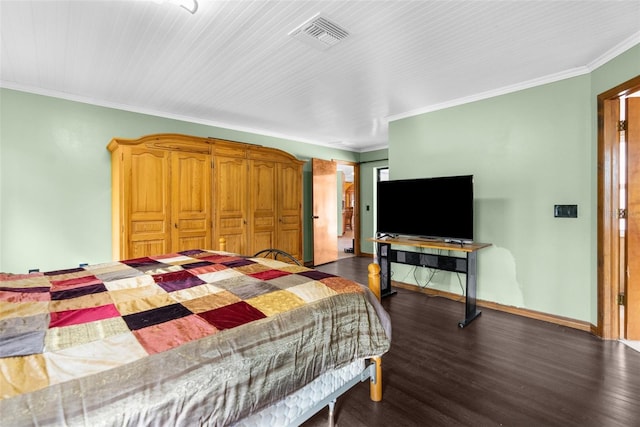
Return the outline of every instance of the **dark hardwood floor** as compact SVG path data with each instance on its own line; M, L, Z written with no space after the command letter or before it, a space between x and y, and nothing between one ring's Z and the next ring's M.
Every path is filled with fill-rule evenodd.
M339 398L336 407L336 422L340 427L378 426L640 426L640 353L617 341L604 341L586 332L484 308L481 316L463 330L456 325L463 316L463 303L397 288L398 294L382 300L391 317L393 326L392 348L383 358L383 401L376 403L369 400L368 383L361 383ZM349 258L316 268L367 283L367 267L372 258ZM326 426L328 410L324 409L305 423L305 427Z

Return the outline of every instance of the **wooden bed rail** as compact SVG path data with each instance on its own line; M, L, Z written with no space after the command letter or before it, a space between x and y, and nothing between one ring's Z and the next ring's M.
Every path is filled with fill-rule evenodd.
M382 365L380 355L369 359L375 364L376 376L370 380L370 400L378 402L382 400ZM374 263L370 263L368 267L368 286L380 302L381 298L380 281L380 268L378 264ZM219 251L226 251L226 238L219 238Z
M378 402L382 400L382 362L380 356L370 358L375 365L376 374L374 379L370 379L370 399L373 401ZM370 263L368 266L368 287L375 295L379 302L381 299L380 276L380 266L375 263Z

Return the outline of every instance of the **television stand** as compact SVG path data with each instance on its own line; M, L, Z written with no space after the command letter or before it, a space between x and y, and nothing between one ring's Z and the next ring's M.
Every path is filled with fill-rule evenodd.
M491 244L481 243L457 243L434 240L429 241L417 239L399 238L391 238L387 237L382 239L368 239L377 244L377 254L381 272L381 296L386 297L396 293L391 288L391 263L396 263L419 266L466 274L465 311L465 317L457 323L460 328L464 328L482 313L476 307L477 269L477 253L480 249L491 246ZM449 255L416 252L408 250L392 249L391 245L465 252L466 257L456 257Z

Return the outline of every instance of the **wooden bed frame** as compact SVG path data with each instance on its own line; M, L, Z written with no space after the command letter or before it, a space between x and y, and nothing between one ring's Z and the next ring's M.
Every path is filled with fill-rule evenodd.
M335 405L340 397L359 383L369 381L371 401L382 401L382 356L389 350L391 326L390 318L380 303L380 267L374 263L368 265L368 291L352 280L295 265L296 258L289 258L289 264L265 259L263 251L247 256L227 251L227 240L219 238L219 251L191 250L96 265L8 278L3 301L15 301L8 311L17 321L8 322L10 337L26 338L11 348L5 346L2 361L3 376L0 406L16 424L81 422L91 416L107 416L112 413L114 423L149 423L157 417L149 408L161 408L159 419L219 422L234 422L236 426L269 425L278 420L291 426L299 425L328 407L328 426L334 426ZM208 285L197 289L195 294L167 294L200 285L219 282L221 287L213 289L214 293L239 285L238 302L227 306L223 295L222 309L211 309L217 302L207 298L213 293ZM257 388L254 400L245 400L254 393L238 393L234 390L247 390L253 378L248 373L229 394L222 385L236 377L235 370L244 365L255 367ZM237 322L247 317L255 320L282 313L293 328L283 328L282 322L255 322L253 329L237 329L229 320ZM166 375L178 379L176 387L189 388L180 396L190 398L194 411L184 411L184 401L178 401L166 392L173 386L164 380ZM142 301L137 292L150 283L163 289L161 301ZM264 299L253 303L266 310L247 315L249 305L242 296L257 293ZM346 347L336 348L322 362L315 357L335 339ZM202 314L200 329L188 330L181 319ZM263 374L272 369L277 387L262 392L268 382ZM217 324L230 331L223 338L207 333ZM35 319L22 327L12 327L26 313ZM283 301L295 308L281 312L269 309ZM43 373L35 382L27 383L29 368ZM347 329L363 341L343 340L341 331ZM222 386L224 391L211 394L204 384L210 383ZM317 316L314 307L304 307L309 301L331 316ZM115 292L130 288L136 292L135 298ZM148 358L166 349L175 351L162 357ZM236 357L236 344L239 349L249 349L244 356ZM114 395L105 406L103 391ZM176 329L185 334L176 346ZM46 370L46 357L51 357L53 369ZM280 345L293 339L294 350ZM272 278L287 277L274 284L266 283ZM88 326L83 324L104 319L104 323ZM181 306L176 300L190 301L192 305ZM291 292L281 291L288 286L300 288ZM90 352L94 357L87 364L84 356ZM300 357L309 367L297 364L298 352ZM287 297L307 302L287 302ZM157 333L162 324L170 326ZM79 328L83 328L79 338L75 340ZM269 286L276 291L263 292ZM196 273L206 275L192 279ZM124 300L120 309L115 304Z

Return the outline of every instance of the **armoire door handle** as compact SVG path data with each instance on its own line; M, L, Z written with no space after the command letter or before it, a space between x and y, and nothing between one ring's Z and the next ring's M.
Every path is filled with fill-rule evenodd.
M319 216L314 216L316 215L312 216L312 219L319 219Z

